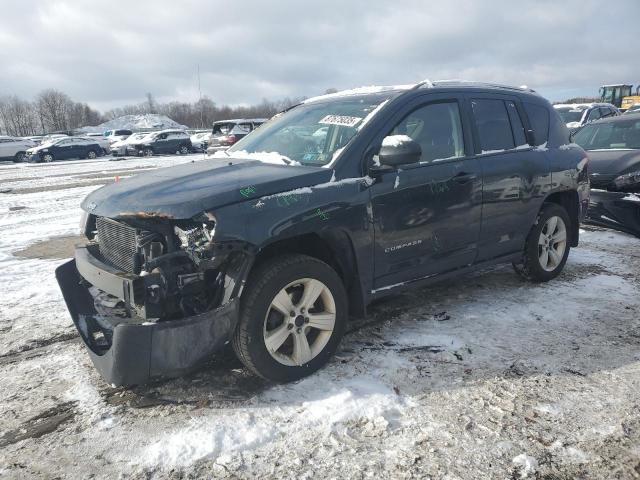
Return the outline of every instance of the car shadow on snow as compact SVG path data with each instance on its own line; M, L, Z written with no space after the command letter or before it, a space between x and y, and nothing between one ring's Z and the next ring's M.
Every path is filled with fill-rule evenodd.
M506 265L431 286L388 297L370 306L368 318L351 321L339 350L328 366L310 377L285 386L278 386L250 374L228 348L191 374L184 377L128 389L105 389L103 395L108 403L141 408L172 404L212 407L266 401L275 393L283 403L292 405L353 388L364 377L377 385L374 390L414 395L450 388L454 379L458 389L463 384L499 377L514 378L536 375L568 375L585 376L598 371L613 369L634 361L640 341L640 329L634 319L638 313L636 281L609 270L602 265L570 259L563 274L555 280L544 284L532 284L522 280Z

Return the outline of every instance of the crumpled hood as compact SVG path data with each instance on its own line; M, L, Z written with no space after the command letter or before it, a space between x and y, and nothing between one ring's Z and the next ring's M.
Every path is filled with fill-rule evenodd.
M202 212L249 199L327 182L332 176L332 170L318 167L277 165L254 160L246 160L230 158L204 160L143 173L105 186L89 194L81 204L82 208L90 213L111 218L152 217L170 219L189 219Z
M640 170L640 150L592 150L586 152L590 160L589 165L590 173L594 173L602 175L620 175L632 171Z

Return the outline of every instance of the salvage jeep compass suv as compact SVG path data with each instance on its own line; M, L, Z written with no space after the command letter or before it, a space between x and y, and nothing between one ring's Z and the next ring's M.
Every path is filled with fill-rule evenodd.
M218 157L137 175L94 191L82 203L87 244L76 249L75 259L58 268L56 274L70 313L96 367L110 384L131 385L186 372L230 341L242 362L255 374L277 381L290 381L311 373L326 363L339 345L349 315L364 316L368 303L385 295L500 262L512 262L519 274L532 281L547 281L561 273L571 247L578 244L579 224L589 204L588 160L582 148L568 143L568 130L548 102L530 90L481 84L425 81L412 87L363 88L311 99L275 117Z

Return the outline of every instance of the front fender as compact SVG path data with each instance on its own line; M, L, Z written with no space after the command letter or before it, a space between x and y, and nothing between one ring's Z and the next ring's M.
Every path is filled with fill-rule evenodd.
M373 276L373 230L367 207L369 200L369 178L353 178L260 197L251 197L245 202L226 206L213 212L217 220L216 233L216 242L240 241L246 245L246 250L251 253L253 262L256 256L277 242L290 241L302 241L310 235L318 236L330 249L333 257L346 275L353 275L356 292L370 292ZM368 299L359 293L361 305ZM302 244L300 250L305 250Z

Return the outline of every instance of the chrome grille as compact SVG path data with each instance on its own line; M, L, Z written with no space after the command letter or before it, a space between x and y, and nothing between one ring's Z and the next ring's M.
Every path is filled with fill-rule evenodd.
M129 273L135 273L135 263L134 259L137 252L137 236L136 229L125 224L103 217L97 217L96 223L98 238L99 251L104 260L113 266Z

